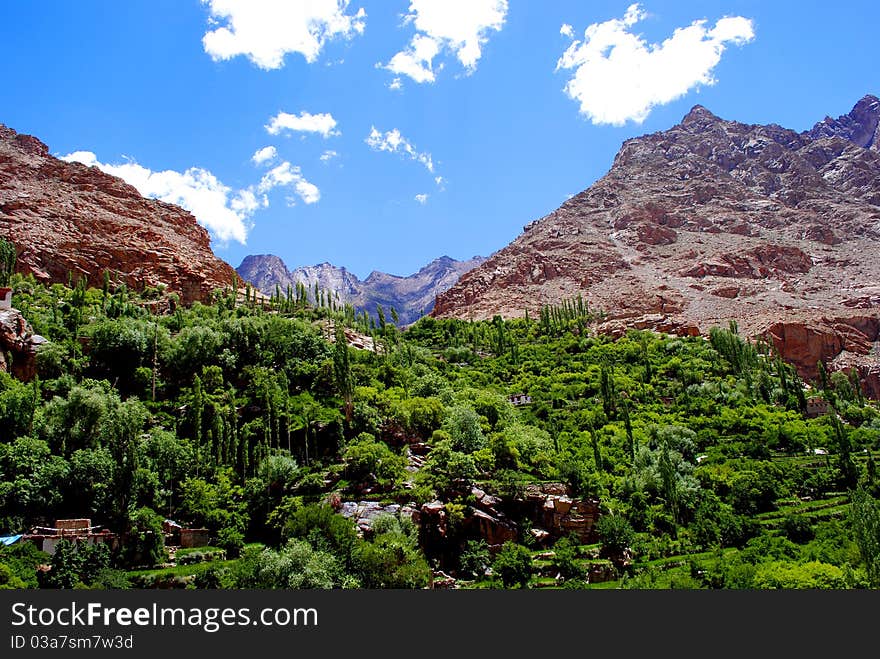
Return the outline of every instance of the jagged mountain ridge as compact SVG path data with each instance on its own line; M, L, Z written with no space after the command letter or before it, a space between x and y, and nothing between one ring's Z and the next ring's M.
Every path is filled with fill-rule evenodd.
M17 244L17 271L34 274L40 281L67 283L70 274L75 282L84 275L92 285L100 285L104 271L109 271L114 280L136 289L162 284L179 295L184 303L209 299L215 289L233 286L237 276L231 266L213 254L208 233L190 213L174 205L144 197L131 185L94 167L60 160L50 155L48 146L35 137L22 134L0 123L0 235Z
M359 310L365 310L375 317L380 304L387 313L392 307L398 312L400 325L410 324L432 309L435 297L450 287L466 272L480 264L485 258L477 256L466 261L458 261L447 256L439 257L410 276L399 276L373 270L363 281L345 268L325 263L288 270L282 259L274 255L248 255L236 269L240 276L265 294L272 295L278 286L284 293L291 286L301 283L311 292L316 284L323 290L338 293L340 302L350 304Z
M746 335L766 334L807 378L813 376L819 358L839 367L857 365L874 390L880 394L880 367L876 355L880 318L880 155L877 136L880 119L880 100L866 95L847 116L824 120L803 134L775 125L749 125L719 118L702 106L695 106L678 125L660 132L625 141L607 175L548 215L525 226L522 234L436 299L434 317L482 318L519 316L579 294L609 315L602 330L616 334L634 326L694 335L735 319Z
M873 96L869 95L864 97L856 104L851 112L834 119L827 117L821 122L817 123L807 134L811 139L815 140L827 137L840 137L854 143L859 146L880 152L880 100Z

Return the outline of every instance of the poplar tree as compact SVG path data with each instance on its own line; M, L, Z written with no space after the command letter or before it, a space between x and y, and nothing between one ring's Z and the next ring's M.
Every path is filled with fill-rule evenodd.
M0 237L0 286L8 286L12 274L13 274L16 262L16 250L14 244Z
M346 423L350 423L353 411L353 380L350 363L347 341L342 323L337 321L335 329L334 364L334 371L337 387L343 398Z
M850 511L849 516L856 542L865 564L865 568L870 585L874 588L880 587L880 503L860 487L852 492Z

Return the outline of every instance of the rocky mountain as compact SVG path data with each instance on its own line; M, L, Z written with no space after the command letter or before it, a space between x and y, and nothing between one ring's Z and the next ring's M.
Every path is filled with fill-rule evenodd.
M321 289L338 293L340 302L350 304L359 310L364 309L375 317L378 304L387 312L393 307L398 313L401 326L413 322L432 309L435 297L450 287L466 272L483 262L483 257L475 257L466 261L458 261L447 256L436 259L410 276L400 276L374 271L363 281L343 267L339 267L328 263L296 268L290 272L279 257L272 255L250 255L245 258L237 269L240 276L268 296L274 293L277 285L284 291L298 283L304 284L310 292L316 284Z
M866 95L847 116L824 120L803 134L775 125L749 125L720 118L696 105L679 124L665 131L625 141L607 175L548 215L525 226L522 234L438 297L433 316L489 318L496 313L508 317L538 312L539 306L582 295L591 307L608 314L600 330L618 334L631 326L692 335L735 320L743 334L768 337L805 377L814 377L818 359L833 368L858 367L869 390L880 396L880 241L880 100Z
M75 281L85 275L93 285L100 285L105 269L116 280L136 289L163 284L178 294L184 303L208 299L215 288L230 287L236 275L232 267L212 254L208 232L197 223L193 215L174 205L142 197L136 189L118 178L82 164L64 162L50 155L48 147L37 138L16 132L0 123L0 235L16 244L18 253L17 270L34 274L39 281L68 283L69 273Z
M816 124L807 134L811 139L816 140L827 137L840 137L852 142L859 146L880 152L880 99L869 95L859 101L850 113L834 119L827 117L821 122Z

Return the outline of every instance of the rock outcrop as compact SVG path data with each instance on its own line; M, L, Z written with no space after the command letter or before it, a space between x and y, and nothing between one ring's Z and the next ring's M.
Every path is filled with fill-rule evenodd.
M567 487L561 484L528 485L525 500L532 520L540 525L540 529L548 533L548 539L556 540L573 534L583 544L590 544L598 541L594 526L600 514L598 499L582 499L571 496Z
M34 333L32 328L22 315L16 308L0 310L0 371L8 372L20 380L27 381L32 380L36 373L36 354L40 346L48 341L45 338Z
M373 523L377 517L388 515L399 518L409 518L418 524L419 518L419 512L414 505L406 505L392 504L384 505L378 502L370 501L348 501L340 503L337 512L343 516L355 521L359 534L368 537L373 534Z
M880 337L880 317L867 315L833 318L823 317L801 320L773 322L761 333L771 341L784 359L798 366L799 375L807 379L815 379L818 373L818 365L820 361L826 364L829 370L854 370L859 376L865 393L872 398L880 399L880 357L875 349Z
M106 270L115 280L135 289L161 285L178 294L184 303L208 299L216 288L230 287L237 278L235 271L211 251L209 234L190 213L174 205L142 197L135 188L116 177L79 163L62 161L50 155L48 147L35 137L22 134L0 124L0 235L16 244L18 254L17 271L33 274L39 281L67 283L71 275L74 281L84 276L92 284L99 285Z
M809 137L815 140L832 137L839 137L854 143L858 146L880 152L880 100L872 96L866 96L858 102L850 113L834 119L827 117L808 132Z
M722 119L697 105L672 129L625 141L605 177L546 216L527 225L521 235L438 296L432 316L465 318L536 316L542 306L581 295L591 308L606 313L600 330L618 334L633 326L681 334L703 333L736 319L742 335L768 337L805 377L815 373L816 359L860 369L869 380L877 350L877 335L871 328L880 316L880 99L867 95L847 115L821 122L802 134L776 125L748 125Z
M485 540L491 553L497 553L506 541L516 542L522 533L530 533L537 546L548 546L563 537L574 535L583 545L599 541L594 527L600 513L598 500L573 497L568 487L560 483L547 483L539 485L529 485L522 497L506 501L472 485L463 492L472 503L464 508L461 518L452 522L445 502L438 500L424 504L413 518L419 525L419 541L428 556L437 558L442 566L455 566L465 540ZM521 528L515 520L530 526Z
M277 286L286 294L288 285L294 287L299 283L304 285L312 297L315 284L322 290L338 296L338 303L350 303L357 311L366 310L374 319L377 315L377 308L380 304L385 311L388 323L392 321L388 313L392 307L399 313L399 325L408 325L432 309L435 297L455 284L462 275L484 261L483 257L475 257L466 261L458 261L447 256L436 259L415 273L405 277L374 271L363 281L345 268L326 263L296 268L290 272L279 257L272 255L250 255L245 258L237 269L239 275L266 295L274 295Z

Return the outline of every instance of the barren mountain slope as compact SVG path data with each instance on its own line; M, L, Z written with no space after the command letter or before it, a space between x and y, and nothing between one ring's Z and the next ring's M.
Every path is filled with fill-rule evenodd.
M47 146L35 137L18 133L0 124L0 235L14 242L18 250L18 271L33 273L40 281L67 283L69 273L75 282L84 275L92 285L100 285L105 269L116 280L136 289L163 284L179 294L184 303L209 298L214 289L231 286L236 275L232 267L212 254L208 232L196 222L195 217L177 206L142 197L136 189L118 178L79 163L68 163L51 156Z
M880 101L868 95L847 116L823 122L802 134L774 125L748 125L720 119L701 106L694 107L679 124L669 130L625 141L605 177L548 215L524 227L524 233L437 298L433 316L488 318L497 313L509 318L581 294L593 308L605 310L609 319L600 329L613 333L635 326L692 334L735 320L746 335L766 334L810 378L819 359L860 367L870 387L880 392L875 344L880 325L880 152L876 149Z

